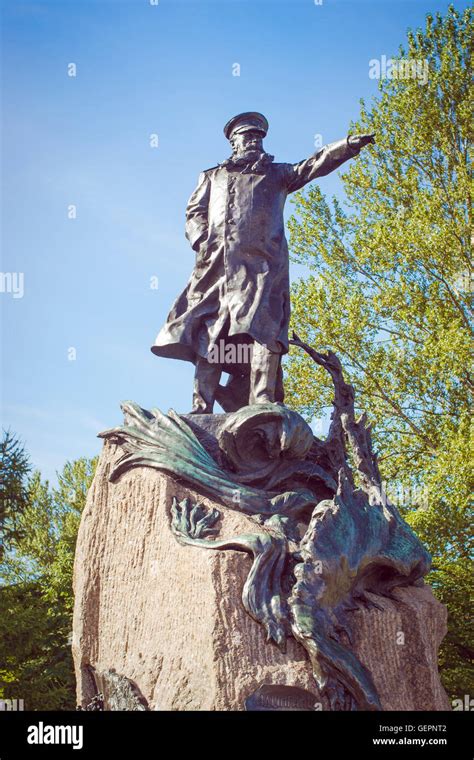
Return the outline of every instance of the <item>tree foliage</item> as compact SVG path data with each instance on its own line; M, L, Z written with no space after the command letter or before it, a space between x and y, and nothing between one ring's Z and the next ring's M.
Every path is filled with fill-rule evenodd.
M472 325L471 235L472 231L472 165L469 152L472 141L472 105L471 70L473 30L472 9L460 14L451 6L446 15L427 16L425 29L409 32L406 47L400 49L397 60L427 61L429 75L425 84L417 79L383 79L370 106L361 101L360 117L351 132L376 132L376 145L362 152L343 175L345 202L328 201L316 186L295 197L297 215L290 220L290 245L293 259L308 266L310 275L295 283L292 294L292 324L299 336L319 349L328 348L338 353L355 388L359 406L368 412L373 425L373 436L389 493L433 554L435 567L428 579L449 610L449 631L441 652L442 677L449 692L455 697L474 692L468 586L471 574L470 509L472 429L470 417L473 380L471 367ZM286 373L287 402L310 418L323 416L333 394L323 374L316 372L305 356L292 350Z
M27 482L25 501L15 518L19 532L0 568L0 649L2 656L0 663L0 697L24 699L25 709L36 710L75 709L75 684L71 650L72 612L73 608L72 579L75 546L79 523L87 492L93 477L96 461L83 458L67 464L58 476L58 486L52 489L47 482L43 482L39 472L34 472Z
M11 431L4 431L0 444L0 561L1 561L6 548L21 535L18 523L20 517L27 504L27 490L26 483L31 467L30 461L22 443Z

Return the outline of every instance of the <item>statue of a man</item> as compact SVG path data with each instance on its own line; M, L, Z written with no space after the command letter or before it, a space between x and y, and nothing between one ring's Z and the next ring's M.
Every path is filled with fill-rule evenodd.
M287 195L302 188L305 184L336 169L347 160L357 155L362 147L374 141L373 135L354 135L326 146L307 159L295 164L273 162L273 157L264 151L262 142L268 130L267 118L257 112L245 112L234 117L224 126L224 133L232 147L232 156L217 166L203 171L188 204L186 214L186 236L197 255L195 266L187 286L175 302L165 324L151 349L156 355L191 361L196 365L192 413L212 413L216 398L225 411L234 411L248 404L283 401L281 358L288 350L288 331L290 311L288 248L284 230L283 210ZM226 386L218 384L223 371L230 374Z

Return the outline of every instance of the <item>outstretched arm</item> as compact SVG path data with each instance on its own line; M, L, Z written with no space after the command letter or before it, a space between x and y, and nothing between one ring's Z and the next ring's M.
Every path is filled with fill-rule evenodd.
M374 133L365 135L353 135L341 140L327 145L311 157L298 163L287 165L287 185L289 193L297 191L309 182L321 176L325 176L336 169L349 159L358 155L362 147L370 143L374 143Z
M208 211L210 192L210 180L204 171L199 175L198 185L188 203L186 211L186 222L185 233L194 251L198 251L200 245L207 236L208 230Z

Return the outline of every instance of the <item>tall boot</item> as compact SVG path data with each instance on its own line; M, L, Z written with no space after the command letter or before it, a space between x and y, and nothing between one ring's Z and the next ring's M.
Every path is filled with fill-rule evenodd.
M193 404L191 414L211 414L213 411L213 405L222 370L220 365L208 362L206 359L199 357L196 362L195 369L193 396Z
M264 345L254 342L253 346L251 364L249 405L270 402L275 402L275 394L281 358L281 354L272 352Z

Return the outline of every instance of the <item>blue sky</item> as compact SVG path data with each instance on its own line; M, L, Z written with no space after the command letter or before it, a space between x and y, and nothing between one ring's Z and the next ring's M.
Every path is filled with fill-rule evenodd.
M228 118L242 111L259 110L269 118L270 130L264 146L280 161L298 161L314 152L315 133L328 143L346 135L352 118L357 118L361 96L368 100L377 92L377 81L368 77L369 59L396 54L408 27L423 26L426 12L445 11L449 3L435 0L325 0L318 6L311 0L196 1L162 0L155 6L148 0L65 0L29 2L2 1L2 272L24 273L24 297L15 299L12 292L0 292L2 311L2 424L22 436L36 466L51 480L67 460L100 452L97 432L121 423L120 400L131 399L143 406L190 411L193 365L154 357L149 349L173 302L190 276L195 257L184 237L184 209L201 170L215 165L230 154L222 129ZM340 180L334 175L319 181L327 194L340 193ZM150 146L151 134L158 134L158 149ZM68 76L68 64L76 64L76 77ZM76 219L68 218L68 206L76 206ZM292 279L302 275L302 269L291 266ZM233 76L233 64L240 64L240 76ZM150 287L152 277L158 277L158 290Z

